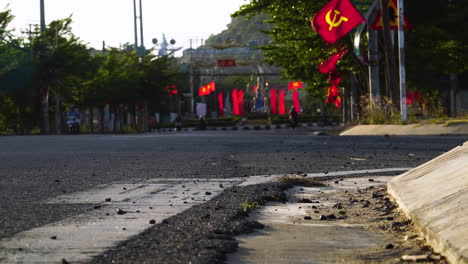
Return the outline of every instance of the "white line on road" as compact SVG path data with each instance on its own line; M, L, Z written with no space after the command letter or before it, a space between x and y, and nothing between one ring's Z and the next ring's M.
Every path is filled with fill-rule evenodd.
M100 208L68 219L19 233L13 237L0 240L0 263L62 263L62 259L72 262L82 262L102 253L116 244L140 233L151 226L150 221L154 220L155 224L160 223L165 219L182 212L195 205L203 203L221 193L224 189L236 185L241 186L272 182L285 175L262 175L238 178L212 179L151 179L134 183L119 183L101 187L91 191L75 193L57 197L46 202L48 203L59 204L100 204ZM349 171L307 174L308 177L321 177L379 173L384 172L404 172L410 168L390 168L388 169Z
M105 188L58 197L48 202L53 203L73 204L102 203L102 208L55 223L22 232L9 239L0 240L0 263L62 263L62 259L72 262L85 261L113 246L118 242L126 240L142 232L151 226L150 221L154 220L155 224L160 223L165 219L182 212L195 205L203 203L220 193L227 188L239 183L237 179L225 180L201 180L185 179L182 183L162 184L155 180L136 184L115 184Z

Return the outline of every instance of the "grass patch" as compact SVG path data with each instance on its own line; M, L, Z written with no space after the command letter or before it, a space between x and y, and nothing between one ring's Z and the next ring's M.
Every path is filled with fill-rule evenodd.
M260 205L256 202L253 203L249 203L247 197L246 200L241 205L243 209L244 212L249 211L251 211L259 207Z
M281 183L286 183L298 186L311 187L320 187L327 186L326 184L320 181L311 178L296 176L283 176L277 180Z

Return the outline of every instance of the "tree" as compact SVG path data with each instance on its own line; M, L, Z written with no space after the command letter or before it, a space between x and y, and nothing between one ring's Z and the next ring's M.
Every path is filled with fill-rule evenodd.
M463 0L437 0L428 3L432 8L421 7L421 3L416 1L406 1L406 13L414 29L407 32L407 66L409 86L419 89L438 91L442 87L447 87L446 83L440 81L440 74L467 72L467 61L468 48L466 44L467 34L467 22L466 18L468 2ZM273 38L272 43L262 48L268 62L284 68L284 75L289 78L302 80L308 84L308 90L310 94L323 97L328 84L325 76L317 72L316 68L319 63L339 49L346 48L352 50L351 42L349 37L344 37L333 45L326 45L310 26L310 21L314 14L326 4L329 0L311 1L277 0L257 0L243 6L233 16L247 16L264 12L269 14L271 19L265 22L274 24L273 29L267 33ZM340 62L339 69L357 73L359 87L357 97L367 94L367 66L358 60L350 51ZM366 49L365 36L361 48ZM360 52L364 55L368 52Z

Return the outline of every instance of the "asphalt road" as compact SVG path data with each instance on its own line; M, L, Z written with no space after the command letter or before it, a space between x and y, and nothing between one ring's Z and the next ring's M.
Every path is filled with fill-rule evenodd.
M46 204L40 202L63 194L87 190L103 184L108 184L118 181L139 181L144 179L161 178L227 178L267 174L302 173L401 167L415 167L468 140L468 137L413 137L397 136L386 138L379 136L346 137L334 136L314 136L311 129L290 130L242 131L203 131L157 134L131 135L18 136L14 137L0 137L0 239L10 237L19 232L43 225L91 210L89 205Z

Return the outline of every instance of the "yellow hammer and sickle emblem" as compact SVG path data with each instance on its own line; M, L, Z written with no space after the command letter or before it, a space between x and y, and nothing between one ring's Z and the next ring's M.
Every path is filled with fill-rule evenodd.
M343 22L347 22L348 20L348 18L343 16L339 16L340 15L340 12L338 10L334 10L330 9L327 13L325 17L326 23L330 25L329 30L330 31L335 27L339 27ZM333 19L330 18L331 13L333 10L334 14ZM337 22L338 15L339 17L339 19Z

